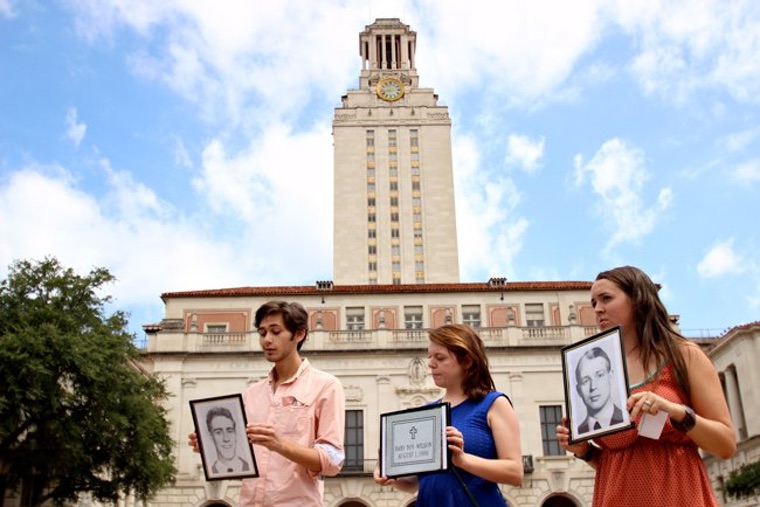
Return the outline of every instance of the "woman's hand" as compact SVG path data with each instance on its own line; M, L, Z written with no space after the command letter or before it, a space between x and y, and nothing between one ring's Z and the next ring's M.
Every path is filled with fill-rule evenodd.
M462 458L464 454L464 441L462 433L456 428L452 426L448 426L446 429L448 448L452 453L451 455L452 463L457 466L461 466Z
M373 478L376 483L383 486L388 485L393 485L395 480L380 475L379 464L376 464L373 473Z
M647 391L636 393L630 396L627 402L627 409L632 418L636 418L639 414L649 414L653 415L661 411L667 412L670 417L677 417L682 411L681 406L670 401L654 393Z
M555 434L556 438L559 443L561 448L574 454L575 456L580 457L584 455L588 450L590 444L587 442L583 442L570 445L569 442L570 432L567 426L567 417L562 417L562 424L555 427Z
M418 481L416 476L402 477L395 479L389 478L381 475L379 468L379 461L375 466L373 473L373 478L376 483L382 486L392 486L402 491L414 494L418 488Z

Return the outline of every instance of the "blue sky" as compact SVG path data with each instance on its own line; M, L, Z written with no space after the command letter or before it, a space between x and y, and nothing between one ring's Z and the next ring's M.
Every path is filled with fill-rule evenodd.
M599 271L625 263L640 266L662 285L662 297L688 336L717 331L760 319L760 3L753 0L503 1L477 1L308 1L0 0L0 277L14 260L54 257L83 273L96 266L108 268L119 280L109 290L139 336L142 324L160 321L163 315L161 292L254 285L310 284L332 278L332 114L346 90L359 86L358 34L377 17L398 17L418 33L417 65L421 86L434 88L451 113L461 281L484 281L493 275L515 280L592 280Z

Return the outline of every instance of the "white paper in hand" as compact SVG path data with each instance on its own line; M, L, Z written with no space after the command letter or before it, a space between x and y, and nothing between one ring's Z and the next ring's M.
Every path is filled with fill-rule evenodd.
M667 412L659 411L655 414L644 414L639 423L638 430L639 435L649 438L657 440L661 434L668 416Z

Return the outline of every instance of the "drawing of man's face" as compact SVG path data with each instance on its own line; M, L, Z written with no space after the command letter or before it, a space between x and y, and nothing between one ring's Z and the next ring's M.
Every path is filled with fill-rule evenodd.
M216 415L210 420L209 429L213 438L217 452L220 458L229 460L235 457L236 453L236 441L235 424L232 419L224 415Z
M581 358L576 369L577 387L579 393L588 409L590 415L594 415L604 408L610 402L611 388L611 379L610 362L606 355L599 349L593 349L590 353L584 354ZM593 354L596 350L600 350L601 354Z

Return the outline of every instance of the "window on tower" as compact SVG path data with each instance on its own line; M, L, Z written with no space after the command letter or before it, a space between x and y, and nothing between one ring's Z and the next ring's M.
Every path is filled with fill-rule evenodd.
M410 132L410 144L412 148L415 148L419 146L418 131L417 129L411 129Z

